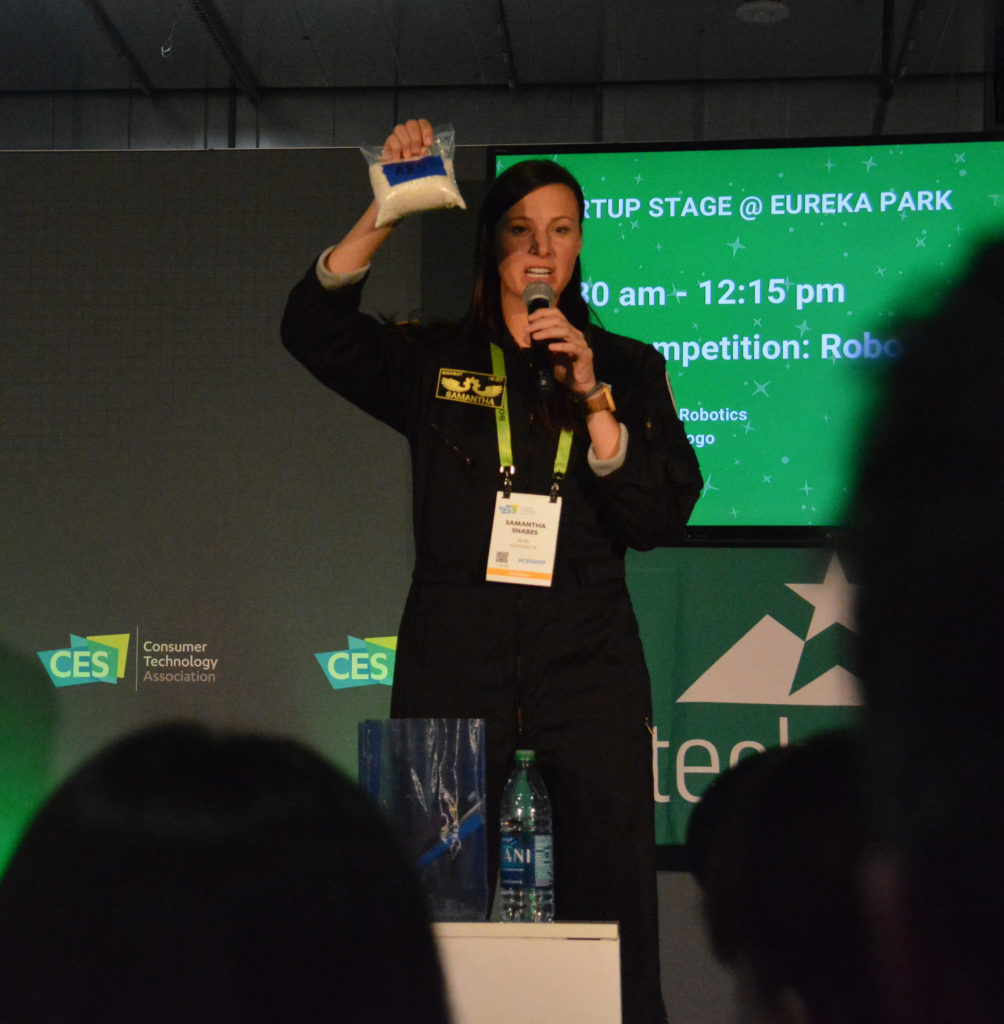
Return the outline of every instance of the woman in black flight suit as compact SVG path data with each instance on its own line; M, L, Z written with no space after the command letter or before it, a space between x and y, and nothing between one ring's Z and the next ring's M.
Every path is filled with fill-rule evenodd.
M580 294L583 196L576 179L553 161L526 161L507 170L491 186L479 216L474 297L466 320L448 329L404 331L358 312L367 267L392 228L375 228L375 203L340 243L324 253L290 295L282 326L283 344L323 383L405 435L411 448L416 564L399 632L391 717L484 718L486 725L489 850L497 856L499 797L516 748L533 747L554 805L556 909L559 919L620 922L624 1022L644 1024L665 1020L659 981L649 678L624 576L624 552L678 543L702 484L697 461L676 414L662 359L651 347L598 328ZM540 575L512 568L525 538L501 553L491 537L498 503L523 512L524 531L534 530L554 487L561 500L554 560L534 549L527 561ZM421 157L432 142L432 127L422 119L397 126L385 145L385 159ZM548 343L555 382L552 394L542 394L528 356L533 340ZM529 284L546 284L554 294L552 305L529 313L523 292ZM513 466L508 499L500 498L505 464Z

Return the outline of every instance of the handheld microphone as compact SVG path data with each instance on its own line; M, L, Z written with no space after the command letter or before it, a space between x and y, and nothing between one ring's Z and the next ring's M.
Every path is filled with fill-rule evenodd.
M536 381L536 390L541 397L548 397L554 390L555 385L549 348L547 340L533 340L530 349L530 362ZM524 289L522 297L527 307L528 314L543 308L551 308L555 299L554 290L545 282L532 282Z

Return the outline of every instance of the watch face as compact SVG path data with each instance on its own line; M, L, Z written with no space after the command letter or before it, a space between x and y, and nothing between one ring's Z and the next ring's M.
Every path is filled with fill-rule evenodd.
M587 399L585 404L590 412L595 412L607 410L612 412L616 409L613 399L611 390L608 385L603 385L600 391L596 394Z

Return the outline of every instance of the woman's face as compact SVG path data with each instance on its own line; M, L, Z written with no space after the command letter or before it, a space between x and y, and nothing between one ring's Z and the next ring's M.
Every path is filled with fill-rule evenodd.
M496 228L496 255L503 307L517 299L521 304L523 292L527 285L534 282L544 282L553 289L557 301L570 279L582 246L582 237L577 199L571 189L562 184L549 184L530 192L510 208L500 219Z

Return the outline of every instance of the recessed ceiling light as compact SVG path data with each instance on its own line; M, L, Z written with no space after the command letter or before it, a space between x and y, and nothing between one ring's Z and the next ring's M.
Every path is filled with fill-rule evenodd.
M787 18L790 12L783 0L745 0L736 11L737 17L744 22L762 24L774 23Z

